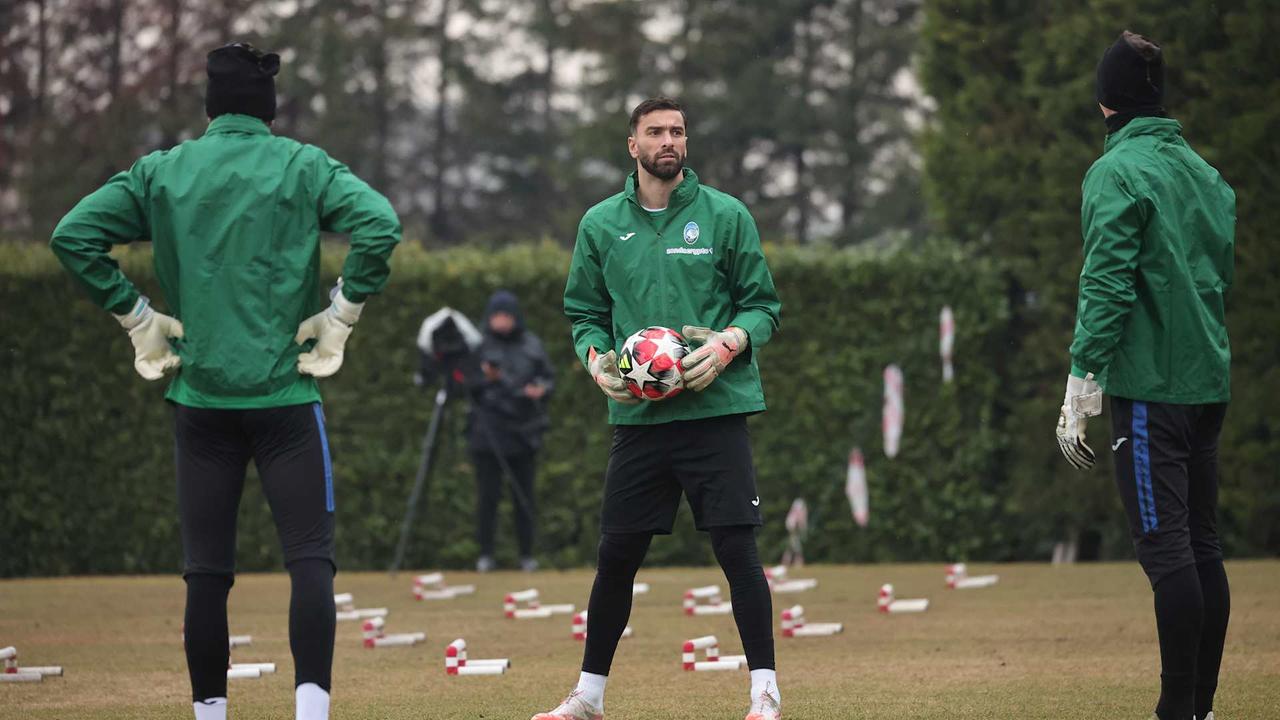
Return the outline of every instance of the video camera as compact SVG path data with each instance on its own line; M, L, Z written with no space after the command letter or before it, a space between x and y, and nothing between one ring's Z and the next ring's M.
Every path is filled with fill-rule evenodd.
M434 382L441 377L451 390L466 388L484 380L478 351L483 336L470 321L461 313L445 306L427 317L422 324L416 341L421 354L419 371L415 378L416 384L423 385Z

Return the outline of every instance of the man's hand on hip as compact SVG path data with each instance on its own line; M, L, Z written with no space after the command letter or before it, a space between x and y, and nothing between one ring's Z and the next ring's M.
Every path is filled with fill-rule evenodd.
M301 323L295 336L295 343L300 344L312 339L317 341L311 351L299 354L297 367L300 373L320 378L332 376L340 369L343 361L345 343L361 313L364 304L348 301L339 289L333 296L331 305L325 310L310 317Z
M1061 452L1070 464L1078 469L1085 470L1091 468L1095 462L1095 454L1085 442L1085 431L1087 418L1100 415L1102 391L1093 379L1093 373L1088 373L1083 379L1070 375L1067 382L1066 392L1057 425L1056 435Z
M153 381L162 378L166 372L180 368L181 358L173 352L169 339L182 339L184 330L181 322L170 316L154 311L147 297L141 295L129 313L115 316L119 323L127 330L135 351L134 368L143 378Z
M686 388L696 391L703 390L724 371L731 361L747 347L748 337L745 331L736 327L730 327L718 332L705 327L685 326L682 333L688 342L699 342L703 344L683 358L679 364Z
M607 396L617 402L625 404L635 404L640 401L628 391L617 364L616 354L612 349L602 354L593 347L589 347L588 370L596 383Z

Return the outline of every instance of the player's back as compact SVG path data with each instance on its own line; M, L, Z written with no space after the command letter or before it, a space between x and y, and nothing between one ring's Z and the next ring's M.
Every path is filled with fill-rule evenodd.
M168 396L200 406L244 406L265 398L306 401L319 398L311 379L299 377L294 366L299 349L292 340L299 323L323 305L318 285L320 202L328 157L319 149L271 134L265 122L244 115L224 115L212 121L205 135L166 151L152 154L140 161L146 185L145 202L157 273L169 307L184 324L185 335L180 345L183 367Z
M1138 118L1108 138L1107 151L1085 178L1084 226L1104 235L1111 232L1105 219L1113 214L1107 205L1134 200L1142 237L1135 269L1136 301L1108 372L1108 393L1143 400L1182 403L1220 402L1228 399L1230 350L1225 321L1225 295L1233 279L1235 196L1223 178L1184 141L1178 122L1165 118Z

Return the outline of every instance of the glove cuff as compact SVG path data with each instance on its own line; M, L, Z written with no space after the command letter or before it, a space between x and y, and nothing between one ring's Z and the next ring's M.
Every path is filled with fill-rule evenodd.
M1093 417L1101 414L1102 391L1093 377L1093 373L1088 373L1083 379L1070 374L1067 381L1066 396L1070 409L1077 415L1083 417Z
M339 321L349 326L353 326L358 321L365 303L355 303L346 299L341 290L334 294L330 308L330 313Z
M113 314L114 317L125 330L132 330L151 316L154 312L150 305L149 298L140 294L132 309L128 313L121 315Z

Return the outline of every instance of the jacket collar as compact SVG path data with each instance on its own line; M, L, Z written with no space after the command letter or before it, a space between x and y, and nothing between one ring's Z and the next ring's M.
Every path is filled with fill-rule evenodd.
M697 195L699 183L696 173L687 166L683 168L684 178L680 184L673 190L668 203L668 209L675 209L689 204ZM638 205L637 192L638 170L629 175L626 179L624 191L627 198Z
M213 119L209 124L206 130L205 135L220 134L232 134L236 133L270 135L272 129L263 121L256 117L238 114L225 114Z
M1158 135L1168 137L1180 136L1182 127L1179 122L1171 118L1149 116L1135 118L1119 130L1107 136L1104 145L1104 154L1110 151L1118 144L1130 138L1145 135Z

